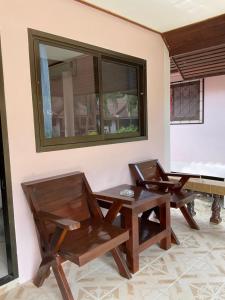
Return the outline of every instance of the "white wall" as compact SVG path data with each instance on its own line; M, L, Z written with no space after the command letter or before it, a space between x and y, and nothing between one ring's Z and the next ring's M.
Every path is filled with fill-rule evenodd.
M28 280L32 277L40 261L35 228L31 214L21 188L21 182L29 180L77 170L81 170L85 172L93 190L100 190L121 183L131 182L127 163L153 157L157 157L166 164L166 154L169 150L169 137L168 114L169 64L168 53L160 36L156 34L119 19L83 5L73 0L9 0L0 2L0 31L2 46L3 65L10 154L16 232L20 282ZM99 146L41 153L35 153L35 141L31 86L27 31L28 27L84 42L142 58L147 59L148 97L148 121L149 139L145 141Z
M225 76L217 76L213 77L209 77L205 79L204 111L204 124L190 125L170 125L171 133L171 166L173 170L197 171L207 175L223 177L225 178L225 137L224 139L225 131Z

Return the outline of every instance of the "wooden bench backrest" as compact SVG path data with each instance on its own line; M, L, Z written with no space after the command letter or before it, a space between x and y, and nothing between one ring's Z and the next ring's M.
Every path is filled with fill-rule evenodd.
M163 169L156 158L151 160L134 163L129 164L130 169L133 177L136 181L139 180L158 180L156 181L163 180L168 180L167 176L165 174Z
M99 217L99 208L92 196L92 192L84 174L79 172L72 173L24 183L21 184L28 200L36 222L37 227L39 227L38 212L43 211L54 214L61 217L67 218L81 222L83 222L93 217ZM52 231L52 224L48 223L46 226L50 234Z

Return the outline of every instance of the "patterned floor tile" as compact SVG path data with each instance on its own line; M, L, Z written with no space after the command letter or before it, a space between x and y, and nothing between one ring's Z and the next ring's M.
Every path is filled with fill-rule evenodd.
M180 245L174 245L167 251L160 249L158 245L154 245L140 254L140 271L135 274L129 281L119 275L117 268L110 254L96 260L80 268L75 265L68 262L63 265L64 270L73 294L76 300L190 300L225 300L225 248L224 239L225 223L214 225L209 223L210 211L205 210L204 214L200 214L201 209L197 209L198 213L196 220L202 229L198 231L190 229L180 211L172 209L172 226L181 243ZM52 273L41 288L37 288L31 283L26 284L13 289L0 297L0 300L61 300L62 298L55 279Z
M215 246L217 242L215 239L214 235L210 231L206 232L196 231L192 230L192 231L187 239L183 240L180 245L179 248L187 248L193 250L200 249L206 249L210 250L211 249Z
M63 266L65 273L69 278L73 278L73 280L79 280L84 277L90 273L97 271L97 270L105 265L106 257L100 257L81 267L78 266L69 262L64 263L64 266Z
M164 250L159 247L159 245L153 245L153 246L145 250L141 253L140 252L139 267L141 271L146 265L150 264L156 259L157 259L162 256L168 253Z
M190 278L187 280L180 280L174 284L171 288L169 288L166 295L164 295L168 297L169 300L177 299L176 300L212 300L218 290L219 290L223 283L219 281L215 282L207 282L203 279L204 280L198 280L195 278Z
M212 259L211 254L207 254L203 260L198 261L189 271L184 274L174 282L174 284L170 286L165 295L169 300L176 299L181 300L185 299L206 300L211 300L215 298L213 298L225 283L225 269L219 264L215 264L215 261Z
M115 289L104 297L101 299L108 300L135 300L139 299L144 300L150 300L155 299L164 293L161 292L168 289L168 283L166 282L159 282L153 279L148 276L146 276L142 273L140 274L139 272L139 276L134 276L134 278L128 282L124 283Z
M172 283L179 277L190 269L194 265L205 256L208 252L199 248L193 250L185 248L180 248L179 246L173 248L164 255L155 259L152 263L148 264L144 269L143 267L142 273L148 274L152 278L157 278L160 280L168 280ZM136 275L139 276L139 274Z
M116 265L112 258L111 257L106 259L103 262L103 266L95 272L93 272L80 279L76 284L76 289L85 291L87 294L92 295L95 299L99 299L103 297L113 291L116 287L120 285L127 280L119 275Z
M18 288L12 290L5 295L2 295L0 298L2 300L35 300L61 300L61 296L58 289L53 285L54 286L49 285L48 288L45 287L37 289L34 285L30 283Z
M214 295L213 300L225 300L225 284L222 286L221 287L217 292L215 296Z

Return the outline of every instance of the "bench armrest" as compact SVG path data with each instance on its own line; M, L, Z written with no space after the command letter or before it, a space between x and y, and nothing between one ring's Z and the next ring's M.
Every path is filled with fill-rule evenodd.
M140 182L142 185L151 184L156 185L167 188L175 188L180 187L180 184L175 182L167 181L161 181L149 180L145 180Z
M38 215L42 220L47 221L48 221L55 224L57 226L63 229L65 229L69 231L72 231L76 229L80 228L80 222L75 221L70 219L61 217L48 212L43 211L39 211L38 214Z
M176 172L171 172L169 173L164 173L168 176L181 177L197 178L200 178L201 176L197 174L182 173Z

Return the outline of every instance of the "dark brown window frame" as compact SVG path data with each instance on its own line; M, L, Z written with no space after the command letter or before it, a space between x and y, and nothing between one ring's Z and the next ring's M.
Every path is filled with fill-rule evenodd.
M200 82L200 100L199 104L200 108L200 116L199 120L193 120L176 121L172 121L170 116L170 125L183 125L204 124L204 78L199 78L201 79L197 79L189 80L179 81L171 83L171 89L173 86L185 84L193 82ZM171 105L172 107L172 102Z
M116 143L120 143L143 140L147 140L147 99L146 76L146 60L95 46L47 33L31 29L28 29L29 47L30 60L31 78L33 102L34 121L36 144L36 151L39 152L68 149ZM44 136L41 89L40 84L39 52L38 47L39 43L49 44L53 46L59 47L70 50L81 51L97 56L99 63L104 59L123 63L135 66L138 71L138 85L139 107L139 125L140 131L136 133L121 133L105 135L101 134L96 139L96 136L84 137L67 137L46 139ZM100 102L102 101L101 82L100 84ZM101 76L99 76L100 82L101 80Z

